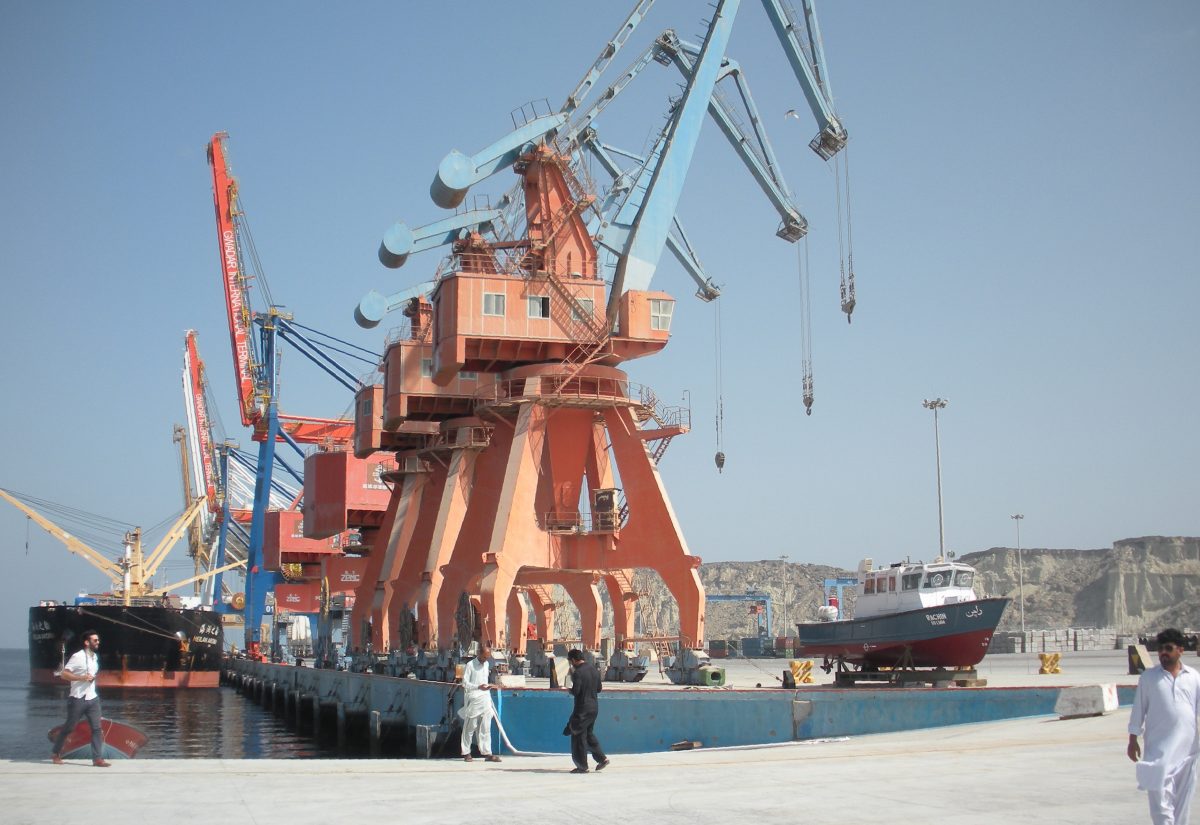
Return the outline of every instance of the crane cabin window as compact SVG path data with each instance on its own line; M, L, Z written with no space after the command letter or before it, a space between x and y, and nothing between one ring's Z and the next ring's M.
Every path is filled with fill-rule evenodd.
M433 375L433 361L429 358L423 358L420 365L421 369L421 376L425 378L431 378Z
M483 315L488 316L504 316L506 308L504 293L483 293Z
M579 307L571 306L571 316L574 321L591 321L594 317L594 299L577 297L573 300Z
M650 299L650 318L652 330L669 331L673 312L674 301L661 299Z
M478 373L474 371L469 371L463 370L459 372L459 378L462 380L478 380Z
M528 313L528 317L533 318L550 318L550 300L549 296L529 296L527 300Z

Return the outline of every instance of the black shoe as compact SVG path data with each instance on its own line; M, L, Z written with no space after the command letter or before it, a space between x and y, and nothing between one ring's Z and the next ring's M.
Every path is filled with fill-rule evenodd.
M575 774L584 774L590 771L586 768L581 768L577 767L570 771L570 773Z
M606 768L610 764L610 760L606 759L605 760L597 764L594 770L598 772Z

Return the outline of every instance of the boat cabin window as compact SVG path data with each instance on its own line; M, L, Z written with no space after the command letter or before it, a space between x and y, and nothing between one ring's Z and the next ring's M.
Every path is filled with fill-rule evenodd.
M974 572L969 570L960 570L955 572L954 582L955 586L968 588L972 587Z
M908 574L904 574L902 578L902 588L904 591L915 590L919 588L920 581L921 577L921 573L912 573Z
M873 594L875 593L875 581L873 577L867 577L864 582L864 595Z
M896 577L893 575L888 578L888 588L889 592L895 592L896 588Z
M943 571L931 571L926 574L924 588L928 589L946 587L950 585L951 575L951 571L945 570Z

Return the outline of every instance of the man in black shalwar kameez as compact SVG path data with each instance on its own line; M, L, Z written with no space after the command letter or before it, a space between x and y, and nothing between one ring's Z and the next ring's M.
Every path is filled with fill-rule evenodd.
M598 712L598 694L602 688L601 676L595 666L586 662L583 653L577 649L572 649L566 656L573 669L572 683L570 690L574 698L573 712L564 731L564 735L570 735L572 757L575 767L572 773L585 773L589 771L587 757L589 751L596 762L596 771L602 770L610 764L593 732Z

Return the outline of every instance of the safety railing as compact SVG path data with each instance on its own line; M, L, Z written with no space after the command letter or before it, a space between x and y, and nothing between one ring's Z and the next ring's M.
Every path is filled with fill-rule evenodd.
M653 396L649 388L622 378L566 373L552 373L521 378L503 379L478 391L474 396L476 409L532 403L598 407L644 407Z
M616 533L625 526L628 520L628 506L623 506L615 510L584 513L569 511L550 511L541 516L541 525L548 533L556 535L581 535L597 533Z

